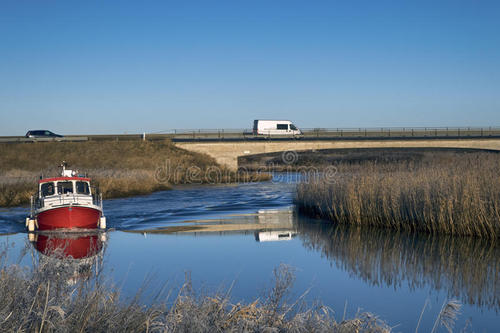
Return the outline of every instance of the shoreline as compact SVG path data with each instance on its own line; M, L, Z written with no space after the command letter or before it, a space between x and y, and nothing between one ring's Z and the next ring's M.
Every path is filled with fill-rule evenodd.
M126 191L118 190L119 185L128 182L134 182L138 180L134 178L126 179L122 178L116 179L111 178L103 179L95 177L94 184L107 183L106 192L101 191L104 200L109 199L118 199L138 196L149 195L157 192L174 190L174 189L191 186L225 185L268 181L273 177L268 173L252 172L239 175L232 175L230 179L226 179L219 182L205 181L198 183L165 184L159 183L153 184L149 183L144 187L132 187ZM0 205L0 209L6 209L20 207L29 207L30 200L30 196L37 192L34 190L26 190L27 187L36 188L37 182L34 181L30 182L25 182L11 186L7 186L3 190L0 182L0 192L9 191L13 194L17 193L21 197L13 198L14 204ZM0 193L0 203L2 203L2 198Z
M36 192L37 182L40 175L59 175L58 166L65 160L72 169L86 172L93 180L93 185L97 185L104 199L125 197L148 194L163 190L168 190L175 185L194 183L232 183L242 181L263 181L272 177L263 173L237 172L220 165L210 156L181 149L168 140L162 141L132 141L122 142L114 141L94 142L47 142L8 144L0 144L0 207L14 207L29 203L31 195Z

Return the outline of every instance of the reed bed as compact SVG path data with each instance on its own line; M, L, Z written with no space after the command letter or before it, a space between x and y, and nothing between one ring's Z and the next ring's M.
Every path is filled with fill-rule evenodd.
M270 179L270 175L259 173L243 173L233 172L217 164L215 160L207 155L188 151L178 148L169 141L134 141L44 142L13 144L0 144L0 207L16 206L29 203L29 198L33 194L37 180L40 176L57 175L59 171L58 166L62 161L66 161L72 169L76 169L86 173L96 181L105 198L119 197L151 193L160 190L165 190L176 184L197 183L225 183L243 181L258 181Z
M440 233L498 239L500 235L500 154L492 153L432 153L417 159L380 162L371 160L337 165L337 173L333 179L309 180L298 185L295 198L295 202L301 212L311 216L327 219L340 224L365 225L431 233Z
M6 251L0 254L0 323L2 331L35 332L289 332L390 332L390 327L369 313L360 314L355 318L337 322L328 308L319 305L304 307L301 297L294 300L290 298L290 289L294 280L293 270L283 265L274 270L274 282L262 298L248 303L242 302L232 303L228 291L205 296L195 291L189 279L178 289L167 292L159 292L150 305L143 305L140 300L145 290L140 290L132 299L124 299L117 288L108 283L103 282L102 276L91 277L75 284L68 284L68 268L76 263L69 259L48 260L41 262L31 270L23 269L16 265L6 265Z

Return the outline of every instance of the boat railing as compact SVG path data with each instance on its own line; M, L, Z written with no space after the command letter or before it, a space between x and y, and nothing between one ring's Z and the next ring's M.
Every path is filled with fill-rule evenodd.
M43 207L43 198L40 198L40 194L38 190L31 198L30 203L31 201L31 207L30 211L32 218L34 214L34 211L42 207Z
M102 194L97 187L91 187L92 198L92 202L95 206L99 206L102 210Z

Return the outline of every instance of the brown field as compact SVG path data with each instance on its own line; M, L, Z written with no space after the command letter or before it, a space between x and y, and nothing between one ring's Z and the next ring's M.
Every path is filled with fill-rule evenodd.
M91 141L87 142L47 142L8 144L0 144L0 207L15 206L29 203L29 199L36 189L36 181L40 176L57 175L59 171L58 167L64 159L71 168L84 172L96 181L105 198L145 194L155 191L169 189L171 185L191 183L219 183L241 181L254 181L270 179L268 174L240 174L232 172L217 164L214 159L206 155L187 151L176 147L169 141Z
M474 236L496 239L500 236L500 154L483 152L457 153L453 152L419 154L418 158L374 160L357 160L351 163L341 163L337 165L338 172L328 184L325 180L304 182L298 186L295 201L300 211L312 216L324 218L340 224L369 225L422 232Z

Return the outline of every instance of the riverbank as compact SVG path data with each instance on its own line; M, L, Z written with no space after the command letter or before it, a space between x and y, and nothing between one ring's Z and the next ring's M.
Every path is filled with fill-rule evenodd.
M307 306L300 297L295 300L290 298L289 292L294 280L293 270L283 265L275 269L273 283L264 296L248 303L232 303L228 292L204 295L194 290L188 274L185 283L180 287L166 291L160 289L150 305L143 305L140 300L146 290L139 290L134 298L126 300L121 297L119 289L104 281L103 276L91 274L74 284L67 281L74 281L74 268L80 267L77 261L71 259L47 258L31 271L27 272L16 265L5 265L6 250L0 253L0 321L2 325L2 331L57 332L89 331L94 332L262 332L288 331L303 332L390 332L390 327L369 313L359 314L356 318L336 321L331 310L321 305Z
M440 233L496 239L500 237L500 154L480 152L462 154L458 153L428 153L417 159L387 160L358 160L353 163L337 164L337 173L334 178L326 180L311 180L298 185L294 201L301 212L311 216L323 218L339 224L366 225L432 233Z
M59 171L58 166L64 159L71 168L87 173L99 187L105 198L112 198L147 194L157 191L170 189L173 184L194 184L243 182L269 180L271 175L259 173L240 173L234 172L220 165L212 158L207 155L188 151L178 148L169 140L157 142L146 141L62 142L44 142L13 144L0 144L0 207L9 207L29 204L30 196L35 192L36 182L40 176L57 175Z
M370 162L375 162L379 164L390 164L396 162L418 163L435 155L443 156L460 155L478 153L483 153L500 154L500 151L488 151L479 149L467 148L435 148L344 148L313 150L288 151L242 156L238 158L238 165L249 170L264 170L282 172L287 172L292 171L301 172L305 170L320 170L331 166L342 167L348 167L359 163Z

